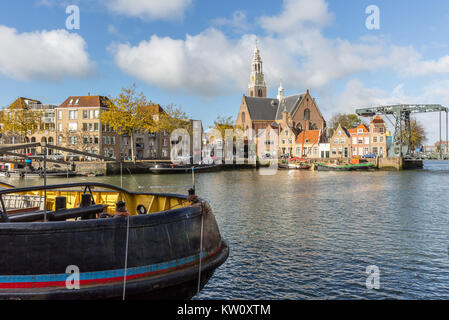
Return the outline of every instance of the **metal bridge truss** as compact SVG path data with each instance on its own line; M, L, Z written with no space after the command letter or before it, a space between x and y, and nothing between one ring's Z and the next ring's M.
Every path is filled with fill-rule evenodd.
M360 116L371 117L376 115L393 116L395 120L394 126L395 130L393 137L392 145L388 152L388 157L397 157L399 156L412 159L416 157L411 147L411 132L410 115L416 113L420 113L439 112L440 152L440 159L443 159L443 156L441 144L441 113L446 112L446 144L448 140L448 115L449 109L440 105L432 104L398 104L396 105L382 106L376 107L357 109L356 114ZM446 154L448 151L448 146L446 146Z

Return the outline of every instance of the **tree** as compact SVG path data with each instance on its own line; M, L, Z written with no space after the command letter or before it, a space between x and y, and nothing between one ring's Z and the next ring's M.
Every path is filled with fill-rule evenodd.
M350 128L354 128L361 124L363 122L362 121L359 116L355 114L350 114L338 113L333 115L329 122L329 136L331 137L336 129L337 129L339 124L343 127L350 129Z
M137 130L151 131L152 132L156 130L155 113L151 107L152 103L148 101L141 91L138 95L136 92L136 87L134 83L130 88L122 88L122 92L115 98L110 98L108 102L107 102L109 109L100 113L100 118L103 123L109 125L118 135L129 135L131 139L131 146L132 160L135 161L135 148L134 137Z
M225 138L225 131L230 129L235 131L236 127L234 124L233 117L231 116L227 117L221 116L219 114L214 122L214 126L210 126L210 128L215 129L216 129L220 132L222 137Z
M0 111L0 129L2 133L9 134L17 135L21 138L22 142L25 142L27 137L39 131L42 124L42 120L43 112L39 110L32 110L28 108L12 109L7 108Z
M155 125L156 131L161 131L159 132L165 131L169 134L176 129L183 129L187 130L191 135L192 129L190 124L190 120L188 116L182 109L182 108L172 104L169 105L167 105L157 118L156 124Z
M426 133L422 124L415 119L411 118L413 119L410 119L411 142L411 150L415 150L418 145L422 145L424 141L428 138L426 138ZM405 131L403 128L402 134L402 138L404 142L408 140L407 139L405 135Z

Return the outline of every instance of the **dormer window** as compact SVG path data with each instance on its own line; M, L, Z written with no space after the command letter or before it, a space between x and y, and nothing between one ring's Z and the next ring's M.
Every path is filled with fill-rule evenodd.
M69 103L69 104L73 104L73 99L71 99Z
M358 133L363 133L363 129L358 129Z
M79 104L79 99L77 99L75 103L75 104Z

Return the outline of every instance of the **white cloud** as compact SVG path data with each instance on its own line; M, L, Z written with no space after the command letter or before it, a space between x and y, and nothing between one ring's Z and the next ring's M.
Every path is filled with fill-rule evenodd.
M253 34L243 34L239 38L226 36L224 32L212 27L196 35L186 35L185 39L153 36L135 46L120 44L115 46L113 52L117 65L125 72L153 85L171 89L185 89L196 95L207 96L237 92L245 92L249 78L252 53L256 38L258 39L267 82L271 88L279 83L279 78L283 78L285 86L296 91L304 91L308 88L315 90L324 88L336 80L348 79L362 72L394 71L399 77L424 76L439 73L449 73L449 56L434 60L426 60L411 46L396 46L388 43L379 37L367 36L355 41L328 38L323 35L322 29L332 22L333 16L324 0L311 1L307 0L285 0L282 11L278 14L257 19L266 32L266 36L258 37ZM227 26L246 25L246 17L241 13L234 13L232 18L215 20L215 25Z
M157 19L172 20L182 19L185 11L191 4L193 0L110 0L105 3L112 12L129 16L135 16L147 20L153 20Z
M302 27L322 27L328 25L334 18L333 14L329 12L327 3L323 0L316 0L312 1L306 0L284 0L282 12L278 15L272 16L265 16L260 18L260 23L265 30L278 33L294 33L299 32Z
M245 86L244 78L248 73L247 69L248 57L241 54L241 52L248 52L255 40L245 37L235 42L226 38L223 33L215 29L211 28L195 36L186 35L186 40L177 40L167 37L162 38L154 35L147 41L143 41L133 47L128 44L115 45L110 48L114 55L116 64L125 72L145 81L167 89L184 89L205 96L211 96L228 92Z
M80 78L92 73L93 64L89 59L86 49L86 43L82 37L76 34L70 33L64 30L39 31L23 33L18 33L16 29L0 25L0 42L2 45L2 50L0 50L0 72L10 77L25 80L33 80L31 79L56 81L68 77Z
M234 12L231 19L225 18L218 18L213 20L212 22L214 26L228 28L235 33L239 33L244 32L250 29L250 25L247 21L246 16L246 12L241 10L239 10Z

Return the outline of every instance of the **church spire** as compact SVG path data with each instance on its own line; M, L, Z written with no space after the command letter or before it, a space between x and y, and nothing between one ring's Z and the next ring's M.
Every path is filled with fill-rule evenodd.
M279 101L283 99L284 97L284 89L282 85L282 77L280 80L280 85L278 89L278 93L277 98Z
M252 65L252 70L251 75L250 82L248 86L248 91L249 96L256 97L266 97L266 85L264 80L263 65L262 60L260 56L260 53L257 40L256 41L256 45L254 51Z

